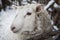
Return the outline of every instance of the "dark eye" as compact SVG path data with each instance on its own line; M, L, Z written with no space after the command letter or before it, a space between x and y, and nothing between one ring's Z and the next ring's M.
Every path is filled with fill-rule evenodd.
M36 15L39 17L39 14Z
M27 15L31 15L30 11L29 13L28 11Z

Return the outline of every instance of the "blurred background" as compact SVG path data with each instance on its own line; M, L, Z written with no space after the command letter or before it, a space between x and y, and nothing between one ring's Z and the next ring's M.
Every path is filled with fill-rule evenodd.
M8 5L10 7L13 5L17 5L15 6L19 5L19 6L28 4L29 3L35 2L43 4L47 5L46 4L51 0L0 0L0 12L2 8L4 11L5 11ZM10 8L9 7L9 9L10 9Z
M55 29L53 30L58 31L59 30L60 31L59 29L60 29L60 0L0 0L0 40L19 40L19 37L17 35L11 32L10 27L13 20L16 14L16 10L15 9L13 9L14 7L13 6L23 6L28 4L32 4L33 3L35 4L36 3L44 4L45 5L45 8L47 11L51 13L50 15L51 15L51 20L53 20L54 21L54 24L53 25L56 25L54 26ZM59 34L52 37L53 39L50 38L49 40L60 40L60 35ZM57 17L56 15L58 15ZM55 27L55 26L57 26ZM55 18L56 18L56 19Z

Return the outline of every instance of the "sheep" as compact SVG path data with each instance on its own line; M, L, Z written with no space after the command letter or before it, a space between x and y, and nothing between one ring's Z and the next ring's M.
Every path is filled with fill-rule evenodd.
M20 40L24 40L37 36L44 34L43 35L45 34L46 36L46 32L47 33L51 32L52 28L50 16L46 10L44 10L44 5L42 4L28 4L30 5L25 5L22 9L18 9L16 13L17 13L12 23L11 27L11 31L14 33L19 34Z

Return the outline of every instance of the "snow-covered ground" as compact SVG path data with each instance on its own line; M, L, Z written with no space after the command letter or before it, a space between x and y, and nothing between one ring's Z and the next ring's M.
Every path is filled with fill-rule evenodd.
M0 13L0 40L19 40L18 35L13 33L10 29L11 24L16 14L16 10L10 9L12 10L7 9L7 11L3 11L3 9Z

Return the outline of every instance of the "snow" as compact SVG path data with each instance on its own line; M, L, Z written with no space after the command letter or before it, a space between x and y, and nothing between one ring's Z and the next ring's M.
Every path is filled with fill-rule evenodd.
M32 1L33 4L37 4L37 2L36 1Z
M58 31L60 29L58 27L52 24L55 24L54 23L52 19L51 22L52 26L53 25L53 29L54 27L53 31Z
M45 10L52 4L54 3L54 0L52 0L45 6Z
M56 31L60 29L56 27L58 26L53 26L55 30Z
M3 9L0 13L0 40L19 40L18 35L13 33L10 29L11 24L16 14L16 10L10 9L12 10L7 9L7 11L3 11Z
M59 6L56 2L54 5L55 8L60 8L60 4Z
M29 4L25 1L20 2L23 4L21 5L25 5Z

